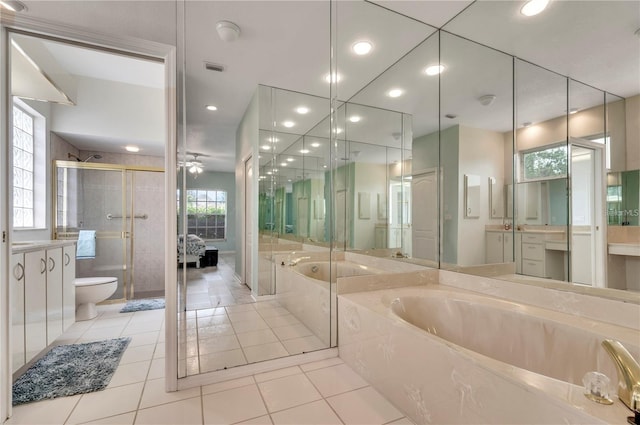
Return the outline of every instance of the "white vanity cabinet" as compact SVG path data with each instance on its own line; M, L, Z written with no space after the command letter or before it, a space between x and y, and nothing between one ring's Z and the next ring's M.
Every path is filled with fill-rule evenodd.
M11 309L11 333L12 373L16 371L29 362L64 332L75 320L75 290L73 283L75 276L75 243L66 243L44 242L21 245L13 250L11 264L11 283L10 287Z
M76 245L67 245L62 248L63 258L62 284L63 324L63 331L66 331L75 321L75 311L76 307L75 298L75 290L74 281L76 273Z
M513 232L500 230L492 231L491 230L486 232L486 264L514 262L514 249Z
M25 272L24 253L12 254L11 261L10 286L9 290L10 294L11 318L11 332L10 336L11 340L12 362L12 372L14 372L25 364L26 360L25 351L25 292L24 288L25 276Z
M521 233L521 259L522 274L530 276L560 280L564 280L564 253L554 250L547 249L547 243L551 241L562 243L558 238L561 233L541 232L531 232L527 231Z
M62 334L63 330L63 258L62 247L55 248L46 250L47 262L47 270L46 274L47 288L46 294L47 300L46 313L47 311L47 345L52 343L58 337Z
M46 309L47 305L46 270L47 272L46 250L38 250L24 253L24 295L25 303L24 311L25 333L25 353L27 362L41 351L47 346L47 314Z

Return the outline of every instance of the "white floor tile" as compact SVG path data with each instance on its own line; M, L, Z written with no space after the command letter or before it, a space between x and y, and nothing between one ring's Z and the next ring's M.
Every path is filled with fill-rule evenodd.
M200 371L201 373L223 369L245 364L247 364L247 361L241 349L237 349L217 353L210 355L200 356L199 360L200 364Z
M137 413L135 424L143 424L156 425L165 424L169 425L192 424L202 424L202 401L200 397L196 397L145 409L140 409Z
M369 425L384 424L402 418L404 415L400 412L375 390L371 387L366 387L361 389L331 397L327 399L328 402L341 419L347 424L365 424Z
M302 372L298 366L294 366L286 368L280 369L273 371L262 373L254 375L255 380L259 383L288 376L297 374L301 374Z
M231 323L230 319L225 315L212 315L199 318L197 320L198 327L202 328L205 327L209 327L223 325L227 325Z
M273 424L269 415L265 415L260 417L241 422L239 422L235 425L271 425Z
M68 421L69 424L77 424L129 412L136 410L138 405L144 384L142 383L135 384L106 389L102 391L84 394L73 411Z
M198 328L197 333L198 331L197 337L201 339L214 337L220 335L234 335L234 330L231 324L222 324L214 326L206 327L202 327Z
M155 344L150 344L146 345L143 345L131 347L129 345L123 354L120 361L120 365L124 364L137 362L151 360L153 357L156 346Z
M240 343L235 335L221 335L213 338L201 339L199 341L199 355L205 355L212 354L216 352L225 351L240 348Z
M271 328L276 335L282 341L290 339L313 335L313 334L305 325L300 323L300 324L277 327Z
M246 377L230 380L208 385L202 386L202 394L205 395L228 390L254 384L255 382L253 376Z
M221 315L225 315L226 311L224 307L220 307L218 308L213 308L197 310L196 314L198 318L202 318L208 316Z
M246 420L266 415L267 411L256 385L256 384L207 395L202 397L205 424L228 424Z
M264 344L246 347L243 348L244 353L248 362L251 363L268 360L276 358L288 356L289 354L283 345L279 341L274 343Z
M5 424L59 424L63 424L82 396L78 395L69 397L62 397L50 400L45 400L38 402L25 404L13 407L13 415Z
M271 307L267 308L263 308L259 310L258 311L262 318L278 316L290 314L290 313L286 308L280 307Z
M159 358L163 358L166 356L165 347L165 343L159 343L155 345L154 353L152 358L154 359Z
M271 414L273 421L275 425L298 425L302 424L309 425L329 425L331 424L342 425L341 421L324 399L313 402L282 411Z
M262 319L257 320L247 321L233 323L233 327L236 333L242 333L269 328L269 325Z
M260 330L237 334L237 337L241 346L244 347L269 343L276 342L278 341L278 339L271 329L262 329Z
M146 380L151 360L146 360L148 361L141 362L122 364L118 366L109 383L107 388L111 388L131 384L138 382L143 382Z
M338 357L331 358L313 362L300 365L301 369L305 372L308 372L314 370L337 365L339 364L343 364L343 360Z
M411 420L405 417L396 421L391 422L387 425L416 425Z
M327 345L314 335L304 337L291 339L281 341L287 350L291 354L299 354L304 352L308 352L315 351L320 349L327 348Z
M165 369L165 358L159 358L157 359L153 359L149 368L147 379L156 379L164 377Z
M322 398L309 379L303 374L297 374L260 383L258 385L263 396L269 412L275 412L317 400Z
M151 331L153 332L138 333L140 334L130 335L131 341L128 347L133 347L141 345L145 345L154 344L159 340L160 332L158 331Z
M356 389L365 387L369 384L350 368L346 364L311 371L306 373L307 377L309 378L324 397L328 397Z
M83 425L132 425L136 416L136 412L131 412L120 415L117 415L105 418L101 418L94 421L84 423Z
M295 325L301 323L296 317L290 314L275 316L263 318L268 323L270 327L274 328L278 327Z
M165 388L165 378L149 380L145 382L139 409L157 406L163 404L200 396L200 388L198 387L172 392L167 392Z
M124 328L128 324L132 317L115 317L117 318L101 319L96 321L91 327L92 330L110 327L120 327Z
M125 325L113 327L95 329L91 328L84 332L79 340L81 342L90 342L108 339L117 338L121 336Z
M240 305L229 306L225 307L226 311L229 313L241 312L248 311L254 311L255 309L254 305L252 304L238 304Z
M233 312L228 312L228 316L232 323L247 321L254 320L261 320L262 318L258 312L254 310L247 311Z

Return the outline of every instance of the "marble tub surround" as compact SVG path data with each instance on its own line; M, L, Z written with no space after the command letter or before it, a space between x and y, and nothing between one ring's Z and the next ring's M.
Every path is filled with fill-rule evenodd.
M338 295L370 291L374 291L386 289L401 288L415 286L421 286L431 284L436 284L438 281L438 270L434 269L425 269L421 271L414 271L402 273L371 275L347 277L338 279L337 292Z
M403 273L413 271L420 271L425 269L425 267L433 267L429 265L417 263L412 258L393 258L390 256L377 257L356 251L348 251L344 253L344 259L351 262L383 270L387 273ZM379 250L374 250L369 252L374 252ZM390 250L394 252L398 250Z
M441 267L446 270L452 271L460 273L469 274L478 276L493 277L508 275L515 275L516 271L516 266L515 262L508 262L506 263L496 263L471 266L461 266L454 264L447 264L443 263Z
M439 269L439 284L484 294L516 302L548 309L638 330L640 322L640 293L625 291L613 291L603 288L595 288L569 284L564 282L533 278L527 279L527 284L516 284L509 280L467 275ZM525 280L526 276L514 275Z
M479 303L497 303L510 310L514 316L531 315L533 320L576 329L575 338L579 339L585 335L595 340L614 337L628 345L637 340L637 329L626 328L531 306L503 301L440 284L346 294L339 296L339 354L342 359L416 423L625 423L630 412L616 397L612 388L613 406L598 405L584 397L582 386L552 378L511 365L468 349L427 332L409 323L394 313L390 307L395 299L405 297L418 297L437 292L444 302L448 299L459 300L463 307L473 307ZM474 333L472 328L495 330L502 336L501 330L507 321L485 323L488 316L474 315L471 321L457 331ZM572 363L586 355L583 350L578 352L564 351L557 347L557 355ZM605 368L614 383L617 379L612 364ZM550 355L541 348L537 355L543 358ZM603 364L610 360L605 355L597 360ZM637 343L629 350L638 355ZM599 350L599 343L590 351Z
M609 243L631 243L640 244L640 226L607 226L607 237Z

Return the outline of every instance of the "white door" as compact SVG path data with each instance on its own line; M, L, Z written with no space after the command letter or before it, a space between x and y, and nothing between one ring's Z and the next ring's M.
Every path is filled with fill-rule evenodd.
M413 176L411 187L412 193L412 223L413 227L412 238L413 257L427 260L438 261L438 256L437 197L438 193L437 188L437 175L435 171L425 173Z
M603 184L604 170L603 149L588 142L571 145L571 282L594 286L605 287L604 243L605 239L604 214L597 205L604 205Z
M243 256L244 260L244 270L245 284L253 290L253 274L252 270L253 264L253 215L254 217L253 208L254 201L253 196L253 170L252 157L249 157L245 162L245 186L244 197L245 209L244 213L245 221L244 225L245 229L245 251Z

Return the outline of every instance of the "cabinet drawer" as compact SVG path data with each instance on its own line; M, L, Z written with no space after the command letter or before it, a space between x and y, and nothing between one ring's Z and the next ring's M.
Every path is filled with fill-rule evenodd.
M544 258L544 245L540 244L535 244L522 242L522 255L523 259L542 261Z
M543 234L535 233L534 234L528 233L523 233L522 236L522 242L524 243L528 242L529 243L536 243L541 244L543 243L545 238Z
M525 275L540 277L544 277L544 264L542 261L526 260L522 260L522 273Z

